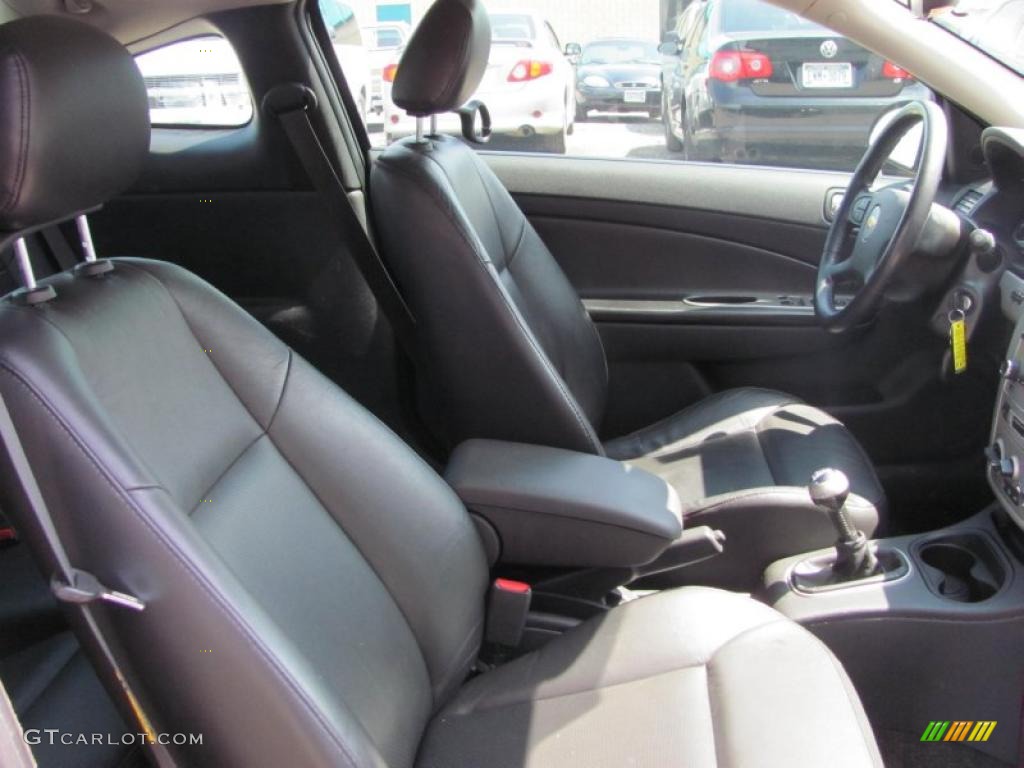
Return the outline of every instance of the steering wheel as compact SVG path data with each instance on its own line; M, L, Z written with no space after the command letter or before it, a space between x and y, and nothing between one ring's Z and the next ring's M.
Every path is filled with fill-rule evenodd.
M826 330L836 333L845 332L872 319L877 312L887 288L900 268L912 254L929 218L940 180L946 153L948 130L945 115L935 103L915 101L909 103L894 114L860 160L831 225L818 269L814 298L815 312L819 322ZM921 146L914 178L875 190L871 189L885 162L909 130L919 123L923 125ZM836 305L836 284L855 292L844 304Z

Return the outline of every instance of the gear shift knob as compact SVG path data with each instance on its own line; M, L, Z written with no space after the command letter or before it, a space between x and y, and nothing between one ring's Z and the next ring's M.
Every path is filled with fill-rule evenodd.
M827 511L838 535L836 546L837 558L833 566L833 571L840 581L855 579L873 575L878 572L878 562L865 536L856 526L848 511L844 507L850 492L849 480L843 472L832 468L824 468L813 473L808 486L809 495L815 505Z
M831 511L839 511L845 503L850 491L849 479L842 471L831 468L818 469L812 474L808 488L812 502L817 506L825 507Z

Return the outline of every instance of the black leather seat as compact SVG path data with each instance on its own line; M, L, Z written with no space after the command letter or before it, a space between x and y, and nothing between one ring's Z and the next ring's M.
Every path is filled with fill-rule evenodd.
M181 764L219 766L569 766L764 764L803 766L880 764L872 734L849 680L829 650L804 629L748 598L703 588L667 592L613 611L506 666L465 681L480 647L488 571L476 530L455 494L399 439L225 296L180 267L142 259L118 259L104 276L67 271L47 280L57 297L30 307L19 293L0 301L0 386L72 563L147 603L142 613L101 605L92 609L128 663L139 698L160 733L202 733L202 745L181 747ZM95 206L130 185L147 152L146 99L140 75L124 48L91 27L62 18L37 17L0 26L0 100L5 105L0 167L0 244L23 231ZM3 471L0 490L36 551L45 551L16 483Z
M421 141L411 137L390 146L374 165L371 188L373 208L386 259L419 322L423 399L438 416L434 428L453 442L479 437L541 444L600 454L639 464L673 482L700 521L725 530L730 540L726 557L680 575L748 589L767 563L781 556L832 545L836 536L826 517L813 508L803 488L814 470L829 465L845 471L852 481L851 511L867 536L876 533L885 511L885 496L865 454L847 429L824 413L781 393L746 388L722 393L635 434L602 444L597 434L605 409L608 373L601 341L579 298L546 247L494 174L460 139L430 135ZM391 96L412 115L425 116L458 108L475 92L488 59L491 34L482 4L469 0L438 0L420 23L401 60Z

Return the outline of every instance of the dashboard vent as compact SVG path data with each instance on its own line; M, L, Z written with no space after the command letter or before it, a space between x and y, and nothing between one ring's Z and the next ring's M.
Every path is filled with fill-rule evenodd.
M965 216L969 216L975 208L984 195L981 191L974 189L968 189L959 197L954 206L956 211Z

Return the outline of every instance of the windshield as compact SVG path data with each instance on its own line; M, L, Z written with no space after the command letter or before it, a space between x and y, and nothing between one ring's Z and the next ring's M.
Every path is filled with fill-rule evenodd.
M530 16L519 14L491 14L490 19L493 41L533 40L535 36L534 24Z
M824 28L794 13L759 0L724 0L720 7L722 31L729 34L752 32L761 32L778 31L783 32L800 30L828 32Z
M654 64L660 63L659 55L655 44L642 41L602 41L589 44L583 50L580 63L584 65L623 64L632 63L641 64L645 63Z
M960 0L957 3L938 9L931 14L931 20L1019 73L1024 75L1024 0Z

